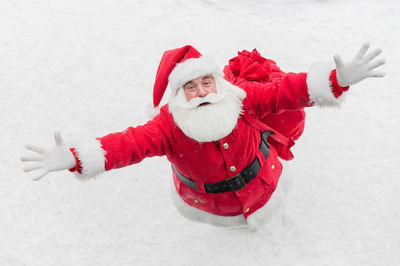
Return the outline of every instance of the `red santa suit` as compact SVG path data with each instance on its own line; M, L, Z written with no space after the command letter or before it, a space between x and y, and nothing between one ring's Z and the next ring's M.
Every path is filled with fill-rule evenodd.
M75 169L79 177L85 179L103 172L137 163L148 157L165 155L178 172L197 184L195 189L187 185L172 171L174 186L180 201L187 207L210 217L215 216L219 218L239 217L243 221L266 205L276 188L282 171L282 165L278 158L278 153L274 145L269 145L269 153L266 159L260 150L261 136L259 130L253 126L247 117L260 120L273 113L278 113L289 110L298 110L315 105L339 105L343 99L342 90L337 83L336 76L330 67L315 66L307 73L288 73L277 76L270 82L264 83L254 82L243 83L241 88L231 85L232 92L241 95L241 113L233 130L225 136L215 141L199 142L186 135L177 124L167 104L162 107L159 114L144 125L128 128L122 132L110 134L92 141L75 144L74 149L78 164ZM169 84L177 82L177 89L189 80L208 73L212 74L215 78L222 78L221 73L207 62L203 62L203 56L189 55L192 60L178 59L179 67L185 69L183 75L174 65L168 73L163 73L164 84L155 86L155 105L158 105L165 90L165 77L169 78ZM205 184L214 184L231 178L240 173L257 158L261 168L256 176L241 189L219 193L208 193L205 188ZM225 70L225 78L233 79L227 75L233 74ZM158 87L162 87L161 92L156 91Z

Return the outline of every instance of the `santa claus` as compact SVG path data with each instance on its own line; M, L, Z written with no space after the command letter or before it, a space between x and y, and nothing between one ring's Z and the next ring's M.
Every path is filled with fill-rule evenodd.
M26 148L39 154L32 156L23 156L22 161L36 161L34 165L24 167L24 171L43 170L34 180L38 180L50 172L68 169L76 174L77 178L88 179L106 171L131 165L151 156L166 156L171 163L174 188L173 198L179 212L189 219L220 225L248 225L254 229L265 223L271 216L281 201L282 189L277 187L282 171L282 165L278 157L287 160L293 158L289 148L294 144L293 140L301 134L302 126L289 115L270 126L267 121L274 116L313 106L339 106L343 101L349 86L369 77L383 77L385 73L373 71L385 62L381 59L373 60L382 52L379 48L367 55L369 45L365 43L352 61L344 63L338 55L334 57L336 69L325 63L314 64L307 73L283 73L273 61L261 57L257 51L239 53L222 72L210 58L202 55L190 45L167 51L163 54L157 73L153 93L153 106L158 107L168 85L171 91L168 103L160 108L158 115L144 125L128 128L122 132L110 134L100 138L80 142L68 147L63 141L59 132L55 133L56 146L49 150L27 144ZM284 176L279 184L288 181L289 176ZM288 124L292 132L287 134Z

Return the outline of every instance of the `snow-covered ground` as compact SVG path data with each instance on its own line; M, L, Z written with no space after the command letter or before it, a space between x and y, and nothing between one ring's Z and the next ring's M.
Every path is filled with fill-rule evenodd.
M195 1L175 0L141 1L113 0L36 0L26 1L0 0L0 265L400 265L400 52L400 4L395 1L272 0L268 1L212 0ZM152 88L157 67L163 50L191 44L204 54L212 56L222 66L239 50L257 48L264 57L275 59L284 71L303 72L315 61L331 60L333 54L338 53L345 59L353 56L364 41L370 41L373 47L383 47L387 64L382 68L388 75L383 79L370 79L352 87L346 102L340 110L309 108L305 132L294 148L295 158L289 165L296 178L283 215L277 216L260 231L252 232L245 228L239 229L220 228L191 222L180 216L174 208L170 198L170 166L165 158L150 158L137 165L113 171L88 182L81 182L68 172L53 173L38 182L32 182L30 174L23 173L20 160L26 142L53 146L53 132L59 128L67 140L81 135L100 136L145 122L147 110L152 101Z

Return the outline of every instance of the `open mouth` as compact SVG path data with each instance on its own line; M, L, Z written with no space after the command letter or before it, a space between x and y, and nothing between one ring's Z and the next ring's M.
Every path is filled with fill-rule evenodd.
M198 106L201 107L199 106L204 106L210 104L210 102L206 102L202 103Z

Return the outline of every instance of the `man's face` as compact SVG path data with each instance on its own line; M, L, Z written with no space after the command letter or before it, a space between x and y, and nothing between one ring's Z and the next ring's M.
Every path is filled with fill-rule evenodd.
M214 78L210 75L205 75L198 78L192 80L188 82L183 86L183 91L184 89L185 96L188 102L192 99L198 97L204 97L210 93L216 93L216 86Z
M238 87L231 84L220 76L205 75L198 78L191 80L178 90L176 94L171 94L168 103L168 108L172 115L175 123L183 132L187 136L199 142L208 142L218 140L228 135L235 127L242 111L242 101L245 97L246 93Z

